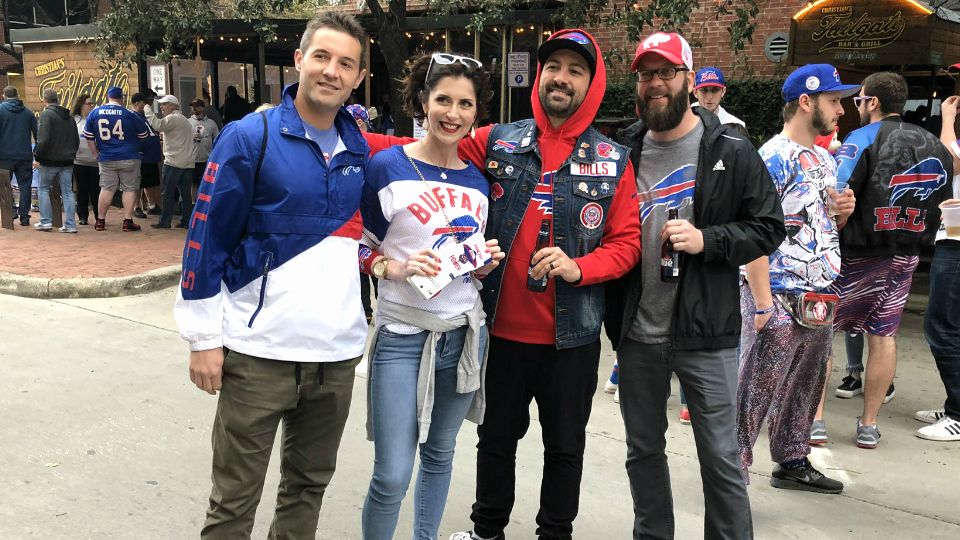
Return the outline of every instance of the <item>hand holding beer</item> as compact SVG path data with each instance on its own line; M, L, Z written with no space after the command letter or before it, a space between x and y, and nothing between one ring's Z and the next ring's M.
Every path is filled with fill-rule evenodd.
M573 283L579 281L582 275L579 265L565 254L561 248L554 246L541 249L534 254L532 261L533 267L530 275L535 279L540 279L545 275L551 278L560 277L569 283Z
M947 238L960 239L960 199L949 199L940 204L940 208L942 213L942 218L946 231Z
M827 188L829 213L832 217L836 217L838 225L842 226L853 212L855 208L856 199L853 190L849 188L844 189L839 192L832 188Z
M685 219L677 219L667 221L660 235L661 242L669 240L672 244L674 250L681 251L691 254L697 254L702 252L704 248L703 237L702 232Z

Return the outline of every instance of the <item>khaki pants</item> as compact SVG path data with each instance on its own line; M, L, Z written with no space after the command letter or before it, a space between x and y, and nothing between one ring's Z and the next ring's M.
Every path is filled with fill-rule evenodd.
M282 419L281 476L274 519L269 532L269 539L315 539L323 494L335 471L337 454L351 402L355 368L360 359L329 363L301 363L262 359L229 351L224 362L222 387L212 434L213 460L210 505L201 535L203 539L250 538L278 425Z

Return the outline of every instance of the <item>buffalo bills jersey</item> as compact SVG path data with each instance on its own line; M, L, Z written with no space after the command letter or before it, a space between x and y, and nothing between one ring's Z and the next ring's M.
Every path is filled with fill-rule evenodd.
M837 278L840 268L840 252L838 232L834 221L828 214L827 189L836 187L837 166L829 152L819 146L805 147L781 135L777 135L761 147L760 154L776 186L783 208L786 237L780 247L769 257L771 291L778 292L823 291Z
M99 161L141 160L141 144L149 135L145 121L135 113L117 104L109 103L96 108L88 115L83 133L84 138L95 141L99 154Z
M835 155L839 170L838 179L841 185L848 184L856 195L856 207L840 234L843 256L862 257L875 256L918 255L921 247L932 245L940 219L939 204L951 195L952 158L938 138L923 128L901 121L900 116L893 116L851 132Z
M364 229L360 257L365 259L373 249L392 259L403 262L422 249L437 249L451 242L461 241L478 232L483 233L487 223L489 183L473 164L461 170L445 170L446 180L440 177L439 167L414 160L425 181L418 174L399 145L374 155L367 166L361 204ZM380 298L430 312L442 318L450 318L464 313L474 306L478 293L470 275L465 275L451 282L437 295L427 300L406 281L380 280L379 291ZM388 330L403 333L420 332L420 328L402 325L389 325Z

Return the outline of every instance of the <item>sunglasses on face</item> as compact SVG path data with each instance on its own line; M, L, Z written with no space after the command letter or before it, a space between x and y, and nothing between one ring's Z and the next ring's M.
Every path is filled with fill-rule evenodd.
M875 98L875 96L854 96L853 99L856 107L858 107L865 102L867 102Z
M460 63L468 68L475 69L482 69L483 65L481 62L473 58L449 53L433 53L431 56L431 60L427 71L426 78L428 81L434 64L444 65L448 65L456 63Z
M637 77L640 82L648 82L653 79L654 73L661 80L665 81L674 79L679 72L690 71L686 68L670 67L662 67L662 68L651 70L637 70Z

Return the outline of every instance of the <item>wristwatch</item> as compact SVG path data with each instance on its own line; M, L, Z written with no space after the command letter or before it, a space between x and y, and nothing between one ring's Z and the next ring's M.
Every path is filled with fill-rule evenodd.
M387 279L387 270L390 259L386 257L381 257L372 265L371 270L372 275L376 278L383 280Z

